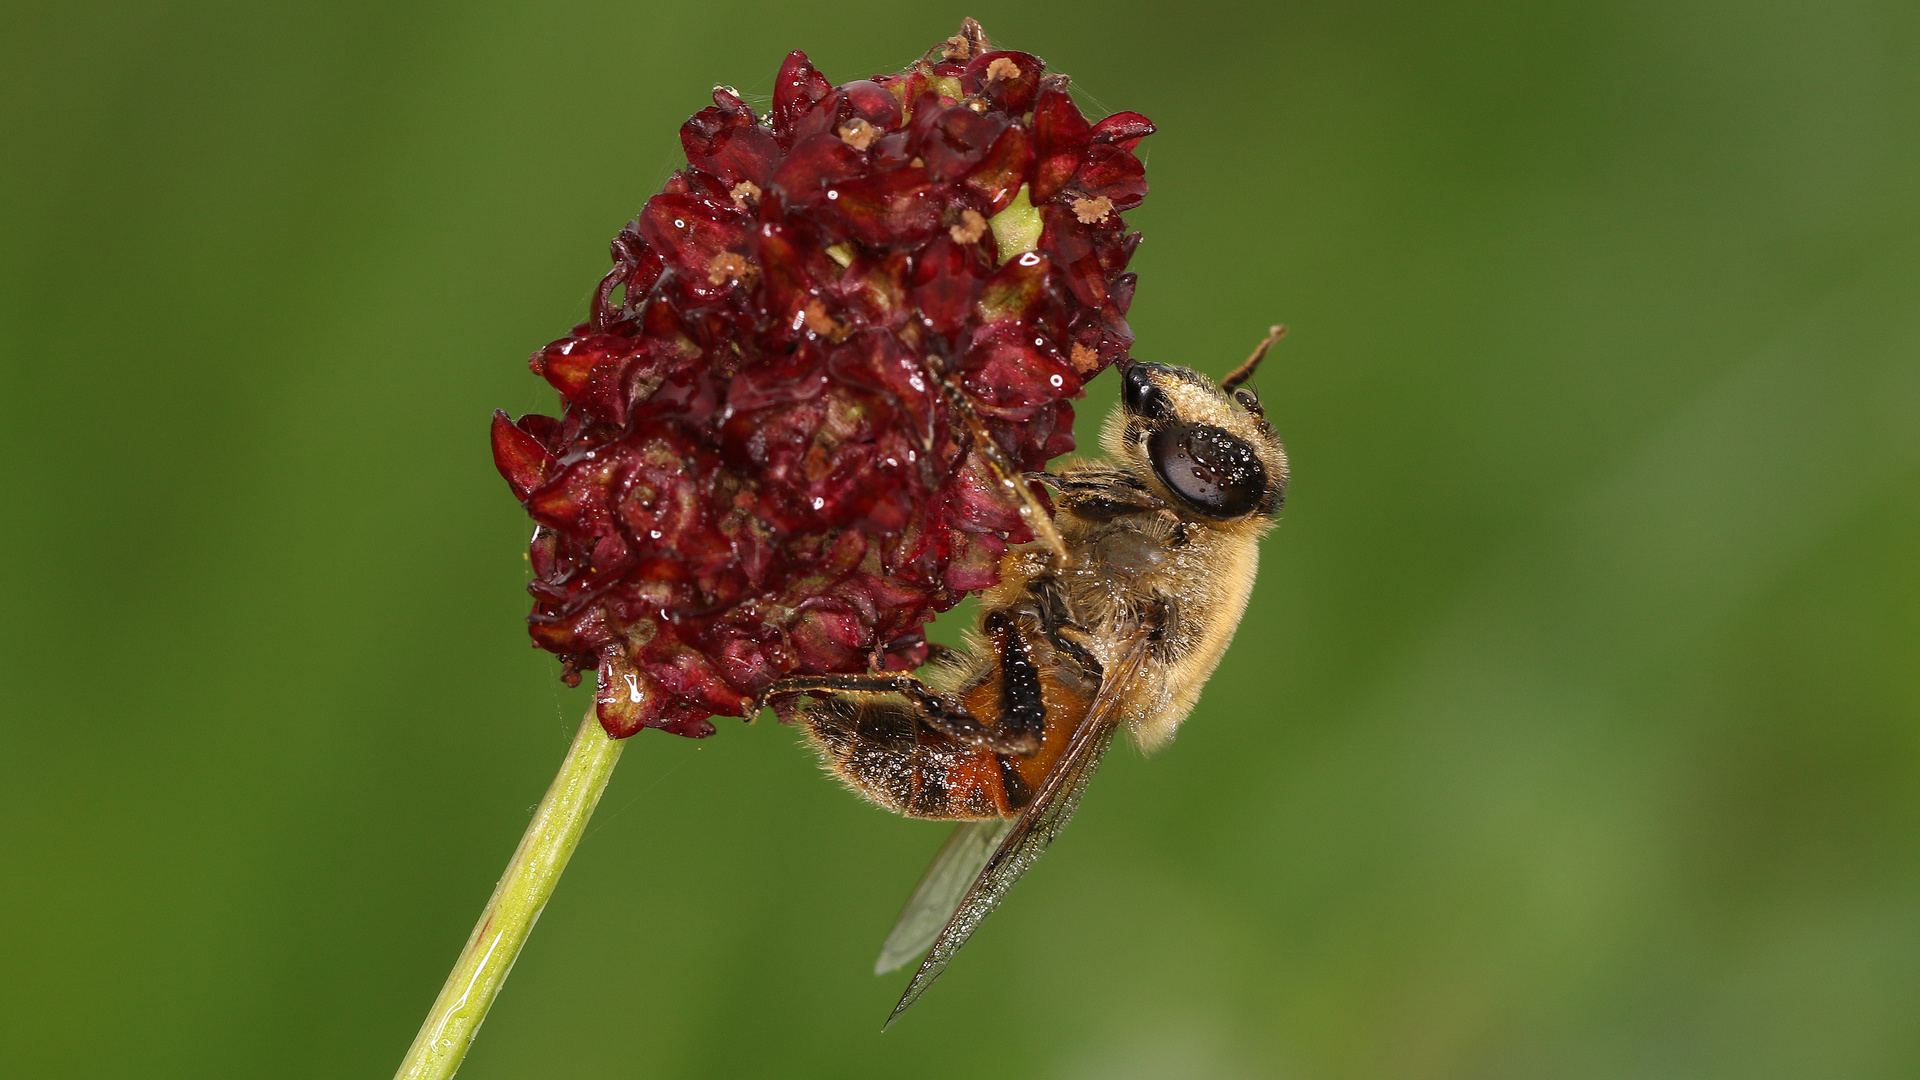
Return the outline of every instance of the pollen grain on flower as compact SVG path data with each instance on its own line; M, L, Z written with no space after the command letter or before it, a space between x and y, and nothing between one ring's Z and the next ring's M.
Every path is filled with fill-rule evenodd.
M1072 447L1073 402L1085 381L1124 356L1134 338L1125 318L1136 280L1126 266L1139 240L1120 216L1141 204L1147 185L1134 146L1153 126L1135 112L1089 123L1067 93L1067 81L1029 54L993 50L974 23L906 71L832 85L797 51L786 58L764 115L724 86L680 130L687 163L611 242L612 264L584 321L529 360L565 401L561 416L494 417L495 463L538 526L530 546L533 642L560 655L568 682L595 671L600 721L616 737L653 727L695 737L711 733L710 715L743 715L769 683L785 675L915 668L927 658L924 624L967 594L995 583L1000 554L1033 535L960 408L1019 470L1036 470ZM1017 202L1038 233L1000 257L1002 213Z
M1102 221L1111 213L1113 208L1111 200L1103 196L1096 198L1078 198L1072 201L1072 208L1076 216L1082 223L1091 224Z
M950 227L949 232L956 243L965 244L975 244L984 237L988 231L986 218L976 210L967 209L962 211L961 222Z
M1021 72L1019 65L1004 57L995 59L986 67L986 76L989 81L998 81L1011 78L1017 78Z
M867 150L880 133L870 122L863 118L856 117L838 129L838 133L842 141L859 152Z
M714 256L709 265L708 279L711 284L720 284L729 280L745 280L755 272L755 268L741 255L731 252L722 252Z

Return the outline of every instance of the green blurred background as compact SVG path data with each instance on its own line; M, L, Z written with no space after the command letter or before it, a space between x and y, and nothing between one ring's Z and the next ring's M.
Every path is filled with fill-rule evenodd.
M1177 743L1153 760L1118 749L1070 830L905 1023L877 1031L904 979L869 974L878 943L944 829L884 816L824 779L789 729L727 722L704 744L643 733L463 1072L464 1077L1908 1077L1920 1071L1920 8L1875 0L1077 6L196 3L8 5L0 13L0 314L7 470L0 664L0 1072L11 1077L386 1077L395 1066L551 774L584 703L522 634L525 524L485 448L490 410L551 410L554 398L522 360L581 316L613 233L675 167L677 126L718 81L764 96L785 50L804 47L835 82L901 66L968 15L1075 76L1090 110L1138 109L1155 120L1135 322L1139 356L1226 371L1274 320L1293 325L1262 386L1297 462L1294 492L1239 639ZM1114 395L1104 379L1083 411L1083 445Z

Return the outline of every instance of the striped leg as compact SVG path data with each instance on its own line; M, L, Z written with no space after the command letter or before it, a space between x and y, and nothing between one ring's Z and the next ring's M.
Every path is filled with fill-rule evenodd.
M759 706L775 695L820 691L860 694L897 694L906 698L926 725L962 743L1020 757L1031 757L1041 746L1046 716L1039 670L1032 660L1026 642L1008 615L996 611L982 621L995 654L999 686L997 714L983 719L956 698L936 692L911 674L893 673L799 676L776 681L761 695Z

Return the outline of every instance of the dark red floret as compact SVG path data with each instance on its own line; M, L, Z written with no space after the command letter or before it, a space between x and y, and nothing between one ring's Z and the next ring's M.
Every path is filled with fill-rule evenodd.
M1090 124L1036 56L988 49L974 25L908 71L831 86L798 51L783 62L765 115L723 86L680 130L687 163L611 242L613 267L595 294L589 320L531 356L530 367L562 395L562 417L495 415L491 437L496 465L537 525L530 548L533 642L562 656L568 684L595 670L600 721L616 737L652 727L699 738L715 715L743 715L771 682L787 675L913 668L927 659L924 624L969 592L992 586L1007 546L1032 539L975 439L982 432L1018 470L1035 470L1072 447L1072 402L1088 379L1123 356L1134 340L1125 318L1136 280L1125 268L1138 239L1119 215L1139 204L1147 189L1134 146L1153 126L1134 112Z

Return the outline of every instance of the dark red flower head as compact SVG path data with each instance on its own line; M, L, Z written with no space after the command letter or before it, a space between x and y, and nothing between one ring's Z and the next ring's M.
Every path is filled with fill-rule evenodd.
M975 439L983 431L1017 470L1035 470L1073 447L1071 398L1133 343L1125 317L1136 279L1125 267L1139 237L1121 219L1147 192L1135 145L1153 126L1133 112L1089 124L1067 94L1067 81L1026 53L991 51L974 25L907 72L831 86L798 51L786 58L764 116L724 86L680 131L688 162L618 235L589 319L529 361L565 398L564 416L494 417L494 460L537 525L531 545L534 643L563 656L568 684L595 667L601 723L616 737L650 726L696 737L712 733L709 715L743 715L758 692L782 675L910 668L925 660L924 624L970 591L993 585L1002 551L1032 537Z

